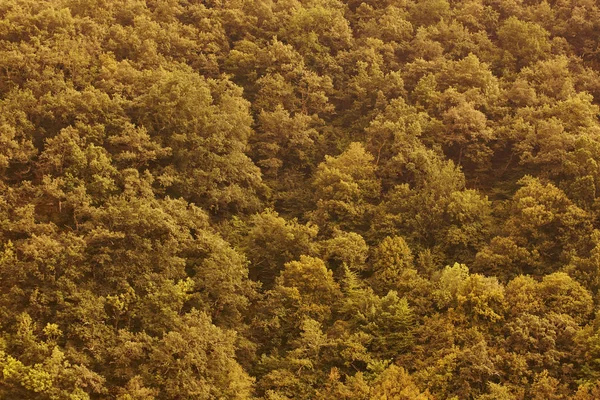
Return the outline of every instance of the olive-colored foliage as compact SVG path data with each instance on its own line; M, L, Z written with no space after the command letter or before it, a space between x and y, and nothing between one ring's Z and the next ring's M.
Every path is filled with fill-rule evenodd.
M403 162L406 169L406 179L410 183L404 183L394 186L384 197L377 207L375 217L372 221L370 235L378 238L384 235L402 234L409 244L419 251L427 249L433 250L441 262L465 261L470 262L479 248L489 239L491 225L489 201L477 191L465 188L464 176L452 161L444 160L431 151L422 148L409 154L409 158Z
M411 399L418 400L426 400L432 398L428 391L422 392L413 381L408 373L402 368L392 365L380 374L373 382L370 398L380 400L394 399L403 400L407 400Z
M511 16L500 26L497 32L500 45L502 49L506 52L504 57L507 68L514 67L520 68L545 57L551 47L549 39L549 33L543 28L535 23L522 21L515 16Z
M337 269L341 266L345 266L354 271L362 271L366 269L366 260L368 256L369 248L362 236L354 232L344 232L336 229L333 234L333 238L325 240L320 243L321 251L324 255L323 259L327 261L331 267Z
M312 224L301 224L296 220L286 220L278 215L273 209L268 209L259 214L255 215L250 218L246 234L240 244L250 263L249 268L253 278L262 282L264 288L270 289L274 282L276 277L283 268L285 263L296 260L303 255L311 255L315 253L316 249L315 239L318 232L318 227Z
M368 220L373 211L372 202L378 198L380 191L380 183L375 174L374 156L366 151L360 143L352 142L346 151L336 157L326 156L325 161L320 164L315 172L313 185L315 190L314 194L317 209L311 213L311 220L318 225L323 227L325 232L330 232L335 228L346 230L354 230L360 232L368 225Z
M562 191L552 184L544 184L537 178L527 176L518 181L523 186L514 194L510 207L510 215L505 221L503 228L503 235L495 238L477 256L475 264L504 277L523 273L541 275L554 271L558 263L568 263L572 256L582 253L586 254L591 227L589 214L575 205Z
M599 399L600 359L600 199L600 49L598 37L600 8L594 1L440 0L205 0L0 0L0 399L158 400L177 399Z

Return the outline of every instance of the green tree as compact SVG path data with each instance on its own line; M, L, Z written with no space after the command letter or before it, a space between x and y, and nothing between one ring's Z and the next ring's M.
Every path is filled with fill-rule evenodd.
M523 21L512 15L498 28L498 38L501 46L506 52L504 61L509 68L515 66L519 69L541 59L545 58L548 54L550 50L549 33L540 26L534 23Z
M311 220L318 224L326 232L330 232L335 226L343 230L358 230L365 229L372 209L372 203L380 193L380 183L375 175L374 157L366 151L360 143L353 143L338 157L325 156L325 161L320 164L315 172L313 185L315 190L315 198L317 209L311 214Z
M300 223L296 220L286 220L278 215L275 211L268 209L259 214L255 214L250 220L247 235L242 240L241 246L250 263L249 268L253 279L261 281L266 289L270 289L279 273L284 268L284 264L298 259L303 255L314 255L316 251L316 245L315 240L319 229L314 225L309 223L305 225Z

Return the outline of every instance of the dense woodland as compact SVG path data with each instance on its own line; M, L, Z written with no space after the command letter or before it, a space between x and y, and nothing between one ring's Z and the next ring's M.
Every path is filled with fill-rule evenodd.
M0 0L0 398L8 400L365 399L592 400L600 397L600 3L587 0Z

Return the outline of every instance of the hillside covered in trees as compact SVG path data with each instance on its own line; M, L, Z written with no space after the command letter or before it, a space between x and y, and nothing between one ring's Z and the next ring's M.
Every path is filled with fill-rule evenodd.
M592 400L600 398L600 6L591 0L0 0L0 398L7 400L367 399L396 400Z

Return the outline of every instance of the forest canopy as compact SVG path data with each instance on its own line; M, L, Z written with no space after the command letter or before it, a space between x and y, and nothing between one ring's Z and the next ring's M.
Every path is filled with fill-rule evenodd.
M360 399L589 400L600 399L600 5L594 0L1 0L0 5L0 398L8 400Z

